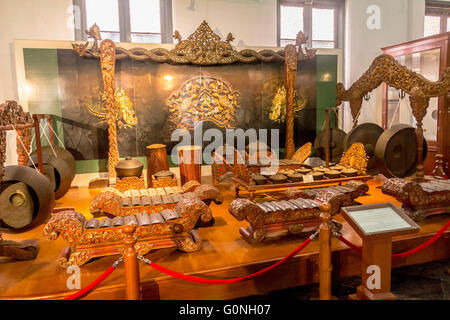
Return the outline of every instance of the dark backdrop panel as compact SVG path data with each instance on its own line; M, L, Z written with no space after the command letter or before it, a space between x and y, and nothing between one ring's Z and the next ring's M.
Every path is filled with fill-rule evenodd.
M284 148L285 138L285 125L272 122L269 118L270 107L277 89L283 82L283 63L264 63L209 66L177 65L127 60L116 61L116 72L115 85L116 89L123 89L133 104L137 121L136 125L124 128L118 128L118 143L120 156L145 156L145 146L155 143L163 143L168 145L168 152L177 142L170 142L170 135L173 129L169 122L169 113L166 101L172 94L176 94L182 84L190 79L201 76L222 79L239 93L239 97L235 123L237 128L247 129L280 128L280 147ZM76 55L72 50L60 49L58 53L58 59L64 134L67 148L73 152L77 160L102 159L107 158L108 143L106 122L90 113L83 104L101 104L100 96L103 86L99 60L82 58ZM308 61L300 61L296 84L298 92L308 97L308 103L295 120L295 143L298 147L309 141L313 141L316 131L316 59ZM211 122L205 122L202 129L218 128L225 133L224 129Z

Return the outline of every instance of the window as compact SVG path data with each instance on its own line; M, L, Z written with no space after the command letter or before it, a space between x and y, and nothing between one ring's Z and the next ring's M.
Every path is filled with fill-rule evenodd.
M440 33L440 23L441 17L437 16L425 16L424 35L425 37Z
M100 26L102 31L101 35L103 39L109 38L114 41L119 42L120 40L119 13L118 5L118 1L114 0L85 0L86 9L86 13L87 29L95 23Z
M295 44L295 40L297 35L299 31L304 31L303 16L303 7L285 6L281 6L281 15L283 22L281 25L280 36L281 46L285 46L288 44Z
M433 35L450 31L450 3L441 1L426 1L426 6L424 24L424 35L425 37Z
M161 43L160 5L159 0L129 0L130 8L131 38L131 42L140 42Z
M74 7L78 6L79 10L74 10L75 16L75 21L80 21L79 28L75 28L75 36L76 40L86 40L86 35L84 31L95 23L101 28L101 34L103 39L109 38L116 42L157 43L172 43L173 26L172 25L172 0L73 0ZM79 17L76 16L79 11Z
M320 9L312 8L312 47L317 48L334 48L335 46L334 40L335 36L334 25L335 24L334 19L334 9Z
M343 43L344 11L344 0L279 0L279 38L278 45L283 47L289 44L295 44L296 35L299 31L303 31L308 37L308 46L314 48L337 48L342 47Z

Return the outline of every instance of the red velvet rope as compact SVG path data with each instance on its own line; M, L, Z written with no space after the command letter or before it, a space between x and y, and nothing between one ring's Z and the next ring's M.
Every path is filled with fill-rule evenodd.
M360 253L362 253L362 248L357 246L356 245L352 243L341 235L338 239L341 240L341 241L352 249L359 252Z
M446 224L432 237L426 241L422 244L415 248L402 253L391 254L393 258L401 258L409 256L414 254L426 248L432 244L444 234L446 230L450 227L450 220L448 220ZM348 246L352 249L361 253L362 253L362 248L357 246L346 239L341 235L338 239Z
M149 264L152 268L168 275L182 280L199 283L206 284L215 284L213 285L222 284L228 284L235 283L250 279L261 275L277 267L282 264L289 259L302 250L312 241L311 238L307 238L303 243L288 255L281 260L274 264L270 266L255 273L245 276L236 278L224 279L209 279L203 278L182 274L172 270L168 269L153 262Z
M115 269L114 265L112 265L99 277L93 282L84 288L77 292L63 299L66 300L76 300L80 298L91 291L96 287L114 271Z

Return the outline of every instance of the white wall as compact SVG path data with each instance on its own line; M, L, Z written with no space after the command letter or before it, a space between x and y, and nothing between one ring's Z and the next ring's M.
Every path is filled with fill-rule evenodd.
M230 31L235 38L232 44L236 46L277 46L277 0L271 0L173 0L173 29L179 31L183 38L185 38L194 32L204 19L209 23L213 31L225 38Z
M0 11L1 15L0 22L0 64L0 102L7 100L18 100L18 96L13 43L14 39L35 39L58 40L74 40L73 12L72 7L72 0L0 0ZM6 164L9 165L17 162L15 135L13 132L8 132Z
M346 0L346 39L345 56L344 60L345 68L344 74L346 79L345 84L347 88L359 78L365 72L372 62L374 58L382 53L381 48L392 45L423 37L425 5L425 0ZM381 85L380 88L370 94L371 98L368 102L363 100L363 106L357 123L372 122L377 123L381 125L382 105ZM371 30L367 26L367 20L370 14L366 13L367 8L371 5L377 5L380 9L380 28ZM348 103L346 103L344 109L344 130L349 131L352 125L352 120Z

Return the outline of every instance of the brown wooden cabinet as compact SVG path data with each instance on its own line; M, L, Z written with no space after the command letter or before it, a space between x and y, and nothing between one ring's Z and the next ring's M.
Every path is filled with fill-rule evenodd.
M383 48L383 52L393 56L403 65L432 81L437 81L445 68L450 67L450 32L447 32ZM450 163L450 100L447 95L431 98L427 112L423 122L424 136L427 141L428 149L428 155L425 161L425 173L430 174L433 170L435 166L436 154L441 153L444 157L444 161ZM397 123L406 123L415 126L415 122L410 105L408 95L392 87L383 84L384 88L383 103L382 126L386 129ZM449 168L447 168L445 173L449 176Z

